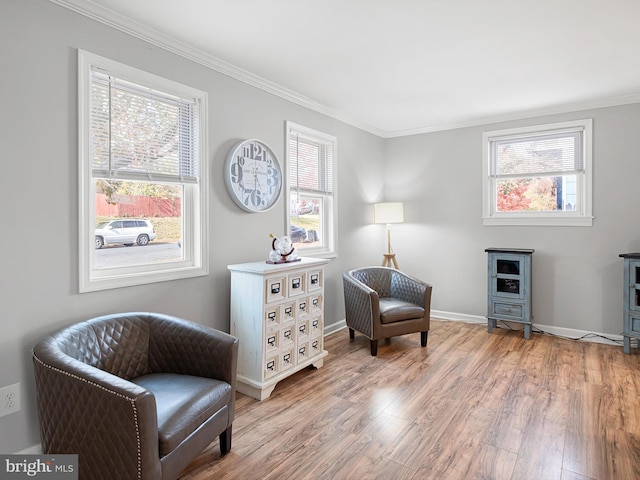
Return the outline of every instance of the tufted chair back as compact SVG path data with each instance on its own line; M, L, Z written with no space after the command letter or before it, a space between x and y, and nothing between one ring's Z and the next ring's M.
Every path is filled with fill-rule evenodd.
M421 346L426 346L430 322L430 307L432 286L400 271L386 267L369 266L351 270L343 273L343 282L346 322L349 329L350 338L354 340L354 331L359 331L370 339L371 354L375 356L379 339L419 332L421 336Z
M231 430L234 417L238 341L235 337L211 328L168 315L142 312L132 312L104 316L69 326L40 341L33 349L33 358L39 419L43 452L79 454L79 479L102 480L171 480L177 478L186 465L219 435L222 454L231 449Z

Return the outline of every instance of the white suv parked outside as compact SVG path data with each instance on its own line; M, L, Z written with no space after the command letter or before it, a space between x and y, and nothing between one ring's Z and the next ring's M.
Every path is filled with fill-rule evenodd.
M118 219L99 223L96 227L95 232L95 248L100 249L103 245L114 244L122 244L130 246L136 243L140 246L144 246L156 238L156 236L153 225L149 220L141 219Z

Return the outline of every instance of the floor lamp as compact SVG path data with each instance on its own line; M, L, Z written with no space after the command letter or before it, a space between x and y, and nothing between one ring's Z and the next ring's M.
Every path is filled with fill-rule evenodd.
M384 254L382 265L399 269L398 263L392 250L390 236L391 238L391 224L404 222L403 207L403 202L387 202L374 204L374 224L387 224L387 253Z

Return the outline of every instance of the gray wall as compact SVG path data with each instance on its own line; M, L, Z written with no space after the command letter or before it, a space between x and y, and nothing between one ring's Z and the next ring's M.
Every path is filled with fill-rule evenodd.
M618 253L640 251L640 225L634 221L637 212L635 194L640 172L638 157L640 149L640 104L586 111L393 139L386 141L385 185L387 199L406 201L405 220L411 223L398 226L392 233L401 268L435 283L432 309L483 317L486 312L486 247L533 248L533 310L535 324L579 330L619 335L622 330L622 262ZM593 213L595 218L592 227L550 227L482 226L482 131L563 121L580 118L593 118Z
M3 0L0 4L0 58L4 73L0 90L0 134L3 155L0 182L2 220L0 298L2 308L0 346L0 386L21 382L23 401L21 413L0 418L0 452L12 453L39 443L30 350L37 340L65 325L97 315L119 311L150 310L176 315L229 331L229 274L225 265L267 258L270 233L284 233L285 201L264 214L247 214L238 209L228 196L220 173L228 150L238 139L259 138L284 157L284 121L289 120L338 137L338 256L327 266L326 324L343 320L341 272L354 266L379 263L386 246L384 227L371 224L371 203L384 199L405 201L406 223L394 229L392 242L402 269L434 283L433 308L439 311L483 317L485 306L486 246L534 247L534 311L536 323L615 334L621 331L621 262L616 256L623 251L640 251L639 228L633 223L635 179L639 178L640 109L637 105L524 121L385 140L262 91L43 0ZM80 48L209 92L211 256L210 276L78 295L77 81L76 49ZM594 118L594 226L577 228L535 227L483 227L481 220L481 134L483 130L589 116Z
M365 191L382 195L383 140L370 134L247 85L44 0L3 0L0 4L0 58L3 73L0 91L2 163L0 178L2 233L0 240L2 274L0 278L0 304L2 308L0 344L0 387L18 382L22 383L23 411L0 419L0 452L11 453L39 443L30 350L37 340L70 323L110 312L141 310L173 314L229 331L229 264L265 259L270 249L269 233L285 233L285 199L269 212L249 215L236 207L227 193L221 173L227 152L239 139L258 138L269 144L283 161L284 157L286 119L338 137L338 192L340 205L338 218L339 256L327 266L326 321L329 325L343 319L341 270L377 259L364 244L367 240L352 227L365 222ZM85 294L78 294L77 69L77 52L80 48L203 90L209 93L210 207L210 276Z

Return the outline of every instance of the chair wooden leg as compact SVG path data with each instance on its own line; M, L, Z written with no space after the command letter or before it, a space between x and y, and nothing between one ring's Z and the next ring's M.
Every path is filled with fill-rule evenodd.
M226 430L221 433L219 437L220 443L220 450L222 455L226 455L231 449L232 439L232 424Z
M371 355L373 356L377 356L377 354L378 340L370 340L370 345Z
M355 334L354 329L349 328L349 336L350 340L354 340L355 336Z
M421 333L421 345L422 347L426 347L428 338L428 331L424 331L422 332Z

